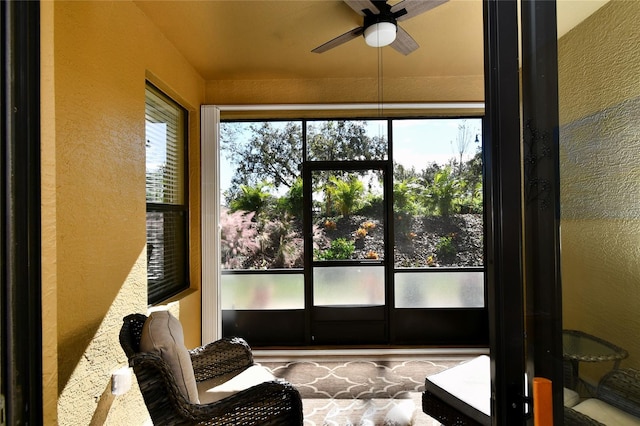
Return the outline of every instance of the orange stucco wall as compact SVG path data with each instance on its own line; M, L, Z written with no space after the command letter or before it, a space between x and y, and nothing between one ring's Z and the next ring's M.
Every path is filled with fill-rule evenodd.
M145 80L149 79L190 111L190 163L199 165L199 107L204 101L205 83L196 72L131 1L58 1L42 3L42 118L43 324L45 425L114 424L140 425L147 416L139 391L135 390L116 398L110 394L110 373L127 362L118 342L118 333L124 314L147 311L146 276L145 156ZM179 296L174 308L184 325L187 347L200 345L200 321L199 168L191 169L192 289Z

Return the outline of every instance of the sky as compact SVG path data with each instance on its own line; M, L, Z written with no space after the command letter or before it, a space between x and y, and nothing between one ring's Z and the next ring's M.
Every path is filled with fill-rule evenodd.
M408 168L412 166L419 172L432 162L442 165L447 163L452 158L458 158L459 154L456 142L458 135L458 126L464 121L457 119L431 119L427 120L393 120L393 157L396 162ZM469 159L476 153L479 144L475 144L475 134L481 141L481 119L465 119L467 126L471 129L470 134L472 140L463 158L464 162Z
M148 148L146 151L146 167L147 171L154 171L160 166L166 163L166 149L167 127L166 123L154 123L146 120L146 141Z
M393 120L393 126L394 160L407 168L415 167L416 171L420 171L433 161L439 164L445 164L451 159L459 156L456 140L458 136L458 127L464 120L470 130L470 136L472 140L463 158L464 162L469 159L476 153L479 144L475 144L475 134L481 141L481 119L470 119L419 119ZM220 159L220 188L222 192L229 187L235 168L222 155ZM386 135L386 121L371 121L368 126L368 132L372 136Z

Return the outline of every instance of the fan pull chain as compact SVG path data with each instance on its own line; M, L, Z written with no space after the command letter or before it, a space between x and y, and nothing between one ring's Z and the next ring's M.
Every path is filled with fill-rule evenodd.
M377 74L378 80L378 114L381 119L383 116L383 93L384 91L383 86L383 63L382 52L383 48L378 48L378 76Z

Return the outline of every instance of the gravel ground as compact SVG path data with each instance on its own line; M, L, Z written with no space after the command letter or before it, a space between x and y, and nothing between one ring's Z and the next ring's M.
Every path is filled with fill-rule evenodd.
M419 217L403 216L396 219L395 266L400 267L449 266L481 266L483 262L483 220L482 215L474 214L458 214L447 217L432 216L428 217ZM379 222L374 220L375 228L369 230L364 238L363 242L357 243L353 258L360 259L366 259L368 253L373 252L381 256L383 252L383 229ZM355 231L370 219L360 216L336 219L336 230L325 230L327 236L331 239L340 237L355 240ZM437 249L438 244L444 236L451 239L451 245L454 253L448 255Z
M433 266L456 267L483 266L483 217L478 214L455 214L447 217L432 216L426 217L396 216L395 225L396 236L394 262L396 267L422 267ZM384 254L383 240L384 230L380 221L372 220L365 216L353 215L347 218L342 217L318 220L317 227L323 230L324 241L318 239L314 240L322 248L328 248L333 239L344 238L355 243L356 248L352 256L353 259L382 258ZM303 267L301 231L299 229L293 233L295 242L289 245L295 247L286 265L277 262L275 253L268 249L244 259L242 263L242 269L266 269L286 267ZM357 238L357 230L368 222L373 223L374 227L369 227L364 238ZM449 253L438 248L444 238L449 239ZM299 222L295 228L302 228ZM327 226L327 220L332 223Z

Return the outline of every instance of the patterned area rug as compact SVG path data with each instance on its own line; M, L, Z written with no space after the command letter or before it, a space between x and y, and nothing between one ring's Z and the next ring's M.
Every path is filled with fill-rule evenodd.
M424 426L440 425L439 423L423 413L421 400L426 376L442 371L461 362L460 360L434 361L421 360L399 361L375 361L317 362L304 360L285 363L279 362L259 362L276 376L285 379L297 387L303 399L304 421L305 426L403 426L407 425Z

